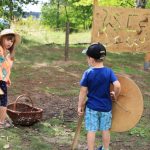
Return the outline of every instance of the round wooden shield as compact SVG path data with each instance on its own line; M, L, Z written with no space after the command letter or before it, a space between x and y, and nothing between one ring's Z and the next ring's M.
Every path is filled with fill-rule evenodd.
M123 75L119 75L119 73L117 76L119 81L121 84L121 92L119 96L117 101L113 102L112 111L112 124L111 131L120 132L128 131L128 130L132 128L137 124L140 119L142 115L143 109L143 97L140 90L133 80ZM110 88L113 89L113 87Z

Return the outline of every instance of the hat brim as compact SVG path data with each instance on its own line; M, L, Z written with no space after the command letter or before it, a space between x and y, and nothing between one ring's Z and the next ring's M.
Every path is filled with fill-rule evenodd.
M86 53L88 49L84 49L83 51L82 49L82 54L86 54Z
M0 40L3 36L7 35L12 34L15 36L15 41L14 45L18 45L21 41L21 38L19 34L15 33L5 33L7 34L1 34L0 36Z

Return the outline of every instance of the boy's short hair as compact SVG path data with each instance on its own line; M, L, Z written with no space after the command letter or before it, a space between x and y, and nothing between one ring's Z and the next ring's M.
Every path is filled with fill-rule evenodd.
M86 55L95 59L96 60L104 60L104 59L106 55L106 49L102 44L98 42L99 43L94 43L90 45L87 49L82 51L82 53L86 53Z

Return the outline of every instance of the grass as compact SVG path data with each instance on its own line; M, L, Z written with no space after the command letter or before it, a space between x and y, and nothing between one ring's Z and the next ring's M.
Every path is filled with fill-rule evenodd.
M64 136L68 135L69 137L72 136L73 132L69 131L69 130L64 128L64 125L62 121L54 118L55 119L48 120L39 124L37 124L32 127L27 128L25 127L20 127L14 128L7 130L1 130L0 135L0 150L6 149L4 147L9 144L9 148L7 149L20 150L31 150L35 149L40 150L44 149L45 150L53 150L53 145L51 144L47 141L49 137L53 138L56 138L60 136ZM42 137L46 137L46 139L44 138ZM54 143L55 139L53 141Z
M29 82L33 82L32 85L36 84L36 91L40 91L44 94L52 94L62 97L60 98L78 97L79 91L79 81L84 70L88 68L85 56L80 53L87 45L90 40L90 33L89 31L82 33L72 33L70 36L69 62L64 62L64 37L65 33L60 31L56 32L36 26L35 30L24 25L20 26L16 24L16 30L20 32L23 38L22 43L16 50L16 59L11 76L12 78L12 88L8 89L11 95L17 95L23 91L21 84L23 83L28 86ZM9 145L8 149L15 150L58 150L60 145L65 145L70 146L76 129L77 121L68 122L64 122L63 118L56 117L39 123L31 127L19 127L6 130L1 130L0 135L0 150L6 149L4 147ZM150 73L143 71L143 63L144 53L114 53L108 52L105 62L105 65L111 67L115 72L129 75L138 85L143 93L144 101L144 114L137 126L129 131L122 133L112 133L112 144L119 142L128 147L129 140L133 146L133 150L147 146L150 139L150 126L149 122L150 118L150 97L144 93L150 93L149 83L150 83ZM86 132L84 128L82 128L80 141L81 145L85 145L86 137ZM101 134L99 132L96 139L101 138ZM100 142L98 139L96 145L98 146ZM81 42L84 44L76 44ZM30 90L34 90L33 86ZM29 32L31 30L34 32Z
M70 90L66 90L65 91L66 87L65 88L63 84L63 87L59 87L58 89L58 87L54 88L46 87L41 89L42 91L47 93L54 94L60 96L74 96L78 94L79 92L79 88L71 87L70 86Z
M29 19L23 23L21 21L14 25L12 26L15 26L15 30L23 36L24 38L23 43L24 41L27 45L29 40L31 42L32 41L35 46L37 43L44 44L59 44L64 45L65 43L65 32L61 31L54 31L50 29L47 27L40 25L41 24L37 21L34 21ZM91 39L91 31L82 31L84 32L76 33L72 33L70 34L70 38L69 40L70 44L86 43L90 43Z

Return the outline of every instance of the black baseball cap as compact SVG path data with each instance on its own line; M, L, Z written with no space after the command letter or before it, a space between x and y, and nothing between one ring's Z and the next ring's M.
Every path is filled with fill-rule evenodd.
M103 60L106 55L106 49L102 44L98 42L99 43L94 43L89 46L88 48L83 50L82 53L85 53L86 55L95 59L98 60L98 59Z

